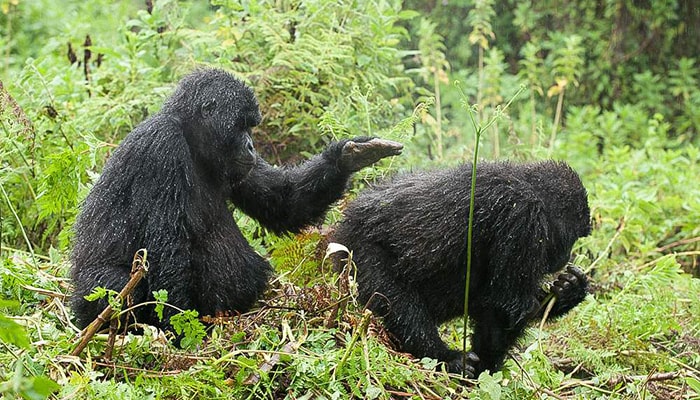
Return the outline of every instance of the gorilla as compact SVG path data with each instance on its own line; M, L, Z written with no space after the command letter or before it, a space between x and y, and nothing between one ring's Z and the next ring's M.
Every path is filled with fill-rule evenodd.
M486 370L494 371L501 367L507 353L524 331L529 321L542 316L542 305L550 291L557 297L549 316L561 316L586 298L588 284L585 275L574 266L567 267L572 247L578 238L590 234L590 215L586 192L578 175L564 162L545 161L536 163L484 162L477 164L471 269L468 311L472 325L471 351L466 354L449 348L439 337L437 326L463 314L466 273L467 232L472 166L464 165L455 168L402 175L361 193L344 211L344 217L330 240L343 244L352 252L359 294L359 301L383 319L386 329L398 340L401 349L417 357L429 357L445 362L450 372L461 372L473 377ZM562 271L546 291L543 287L546 275ZM336 257L336 267L344 262Z
M265 289L272 270L268 262L255 252L241 233L228 206L229 202L275 233L296 232L305 226L321 221L328 207L341 197L352 173L385 157L400 153L402 145L392 141L363 137L331 143L322 153L297 166L279 168L269 165L255 152L250 131L261 122L258 101L250 88L229 73L218 69L199 69L184 78L159 111L129 133L107 162L100 177L87 196L74 226L75 238L71 256L72 306L78 327L86 327L107 304L106 300L88 302L84 297L97 286L118 291L129 281L133 254L140 248L148 249L149 272L133 292L133 304L153 300L152 291L167 289L168 303L181 309L193 309L204 315L247 311ZM170 330L169 319L177 310L166 306L163 320L158 318L153 307L142 306L135 311L137 321Z

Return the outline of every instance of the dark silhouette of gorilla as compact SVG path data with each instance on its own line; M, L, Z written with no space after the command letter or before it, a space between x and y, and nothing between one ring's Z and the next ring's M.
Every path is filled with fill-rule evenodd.
M462 352L451 349L439 338L437 325L462 315L466 272L466 242L472 165L463 165L458 168L402 175L392 181L364 191L345 209L345 219L338 226L331 240L348 246L356 265L359 300L384 320L384 325L398 340L402 349L418 357L429 357L444 361L451 372L462 372ZM521 165L504 162L486 162L478 164L475 198L472 263L470 282L469 313L473 328L471 353L466 354L465 375L474 376L485 370L493 371L500 368L507 352L523 332L528 322L542 315L541 304L549 294L541 287L546 274L558 272L567 264L574 241L590 233L590 215L586 192L577 174L565 163L548 161ZM551 292L558 297L549 315L560 316L581 302L587 294L587 278L578 268L570 267L559 274L551 286Z
M200 69L185 77L159 112L140 124L127 136L108 161L100 178L87 196L76 222L71 275L74 288L72 306L79 327L87 326L106 305L106 300L89 302L83 297L99 286L119 291L129 279L133 254L140 248L148 249L149 272L133 293L134 305L152 299L152 291L167 289L169 303L182 309L193 309L204 315L248 310L264 290L272 271L270 265L253 250L242 235L227 205L228 201L274 232L296 232L306 225L321 221L330 204L340 198L352 173L384 157L399 154L402 146L395 142L364 137L331 143L323 153L296 167L276 168L261 160L253 146L250 130L262 120L257 100L250 88L227 72L215 69ZM158 319L152 307L138 307L135 313L138 321L169 329L169 319L176 311L166 306L163 322Z

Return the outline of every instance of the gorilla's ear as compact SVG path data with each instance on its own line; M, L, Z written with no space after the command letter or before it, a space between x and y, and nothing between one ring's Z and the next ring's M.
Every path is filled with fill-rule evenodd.
M205 100L201 107L201 113L203 117L207 117L211 116L214 111L216 107L216 100L214 99Z

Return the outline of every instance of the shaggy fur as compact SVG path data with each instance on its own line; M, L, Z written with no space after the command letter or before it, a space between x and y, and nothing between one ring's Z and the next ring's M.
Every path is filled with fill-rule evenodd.
M404 350L418 357L430 357L446 362L450 371L461 371L462 353L449 348L439 337L437 325L462 315L466 270L466 243L471 175L471 164L455 168L402 175L389 182L364 191L345 211L345 220L339 224L332 240L345 245L352 251L357 270L359 300L384 320L385 327L395 335ZM572 247L579 237L587 236L590 231L590 215L586 192L577 174L565 163L548 161L521 165L505 162L485 162L478 165L475 198L472 264L469 306L470 319L473 323L472 353L467 354L467 375L500 368L508 350L523 332L528 322L541 314L540 303L547 294L541 287L545 275L562 270L569 260ZM551 289L558 297L550 316L563 315L583 300L587 291L587 279L579 270L570 267L559 275Z

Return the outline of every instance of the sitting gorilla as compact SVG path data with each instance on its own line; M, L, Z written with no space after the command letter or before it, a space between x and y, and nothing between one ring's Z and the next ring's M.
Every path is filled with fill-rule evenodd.
M465 354L448 348L439 336L437 325L463 315L466 272L467 229L472 166L465 165L452 169L403 175L388 183L364 191L345 211L345 218L336 229L331 241L343 244L352 251L352 259L356 265L359 300L384 320L385 327L398 339L402 349L418 357L430 357L446 362L450 372L461 372L465 356L465 375L474 376L485 370L493 371L501 367L507 352L523 332L528 322L542 315L541 304L548 295L541 287L545 275L559 271L568 263L572 247L578 238L590 234L590 215L586 191L576 173L566 163L546 162L518 165L506 162L486 162L478 164L475 198L472 257L468 312L473 323L472 352ZM549 315L556 316L564 314L583 300L587 293L587 278L576 267L569 267L557 277L551 288L557 299Z
M261 120L257 99L250 88L227 72L215 69L200 69L185 77L160 111L136 127L124 140L108 161L100 178L88 195L76 222L71 276L74 287L72 306L79 327L87 326L106 305L106 300L90 302L83 297L99 286L118 291L129 281L133 254L140 248L148 249L149 272L133 293L134 305L153 299L152 291L167 289L169 303L181 309L195 309L202 315L213 315L230 311L244 312L250 308L266 287L272 267L253 250L242 235L227 205L228 200L273 232L296 232L306 225L320 221L331 204L340 198L352 173L387 156L399 154L402 146L397 142L362 137L333 143L321 154L296 167L276 168L261 160L253 146L251 131ZM135 313L138 321L169 329L169 318L177 311L166 306L163 322L157 317L153 307L138 307Z

